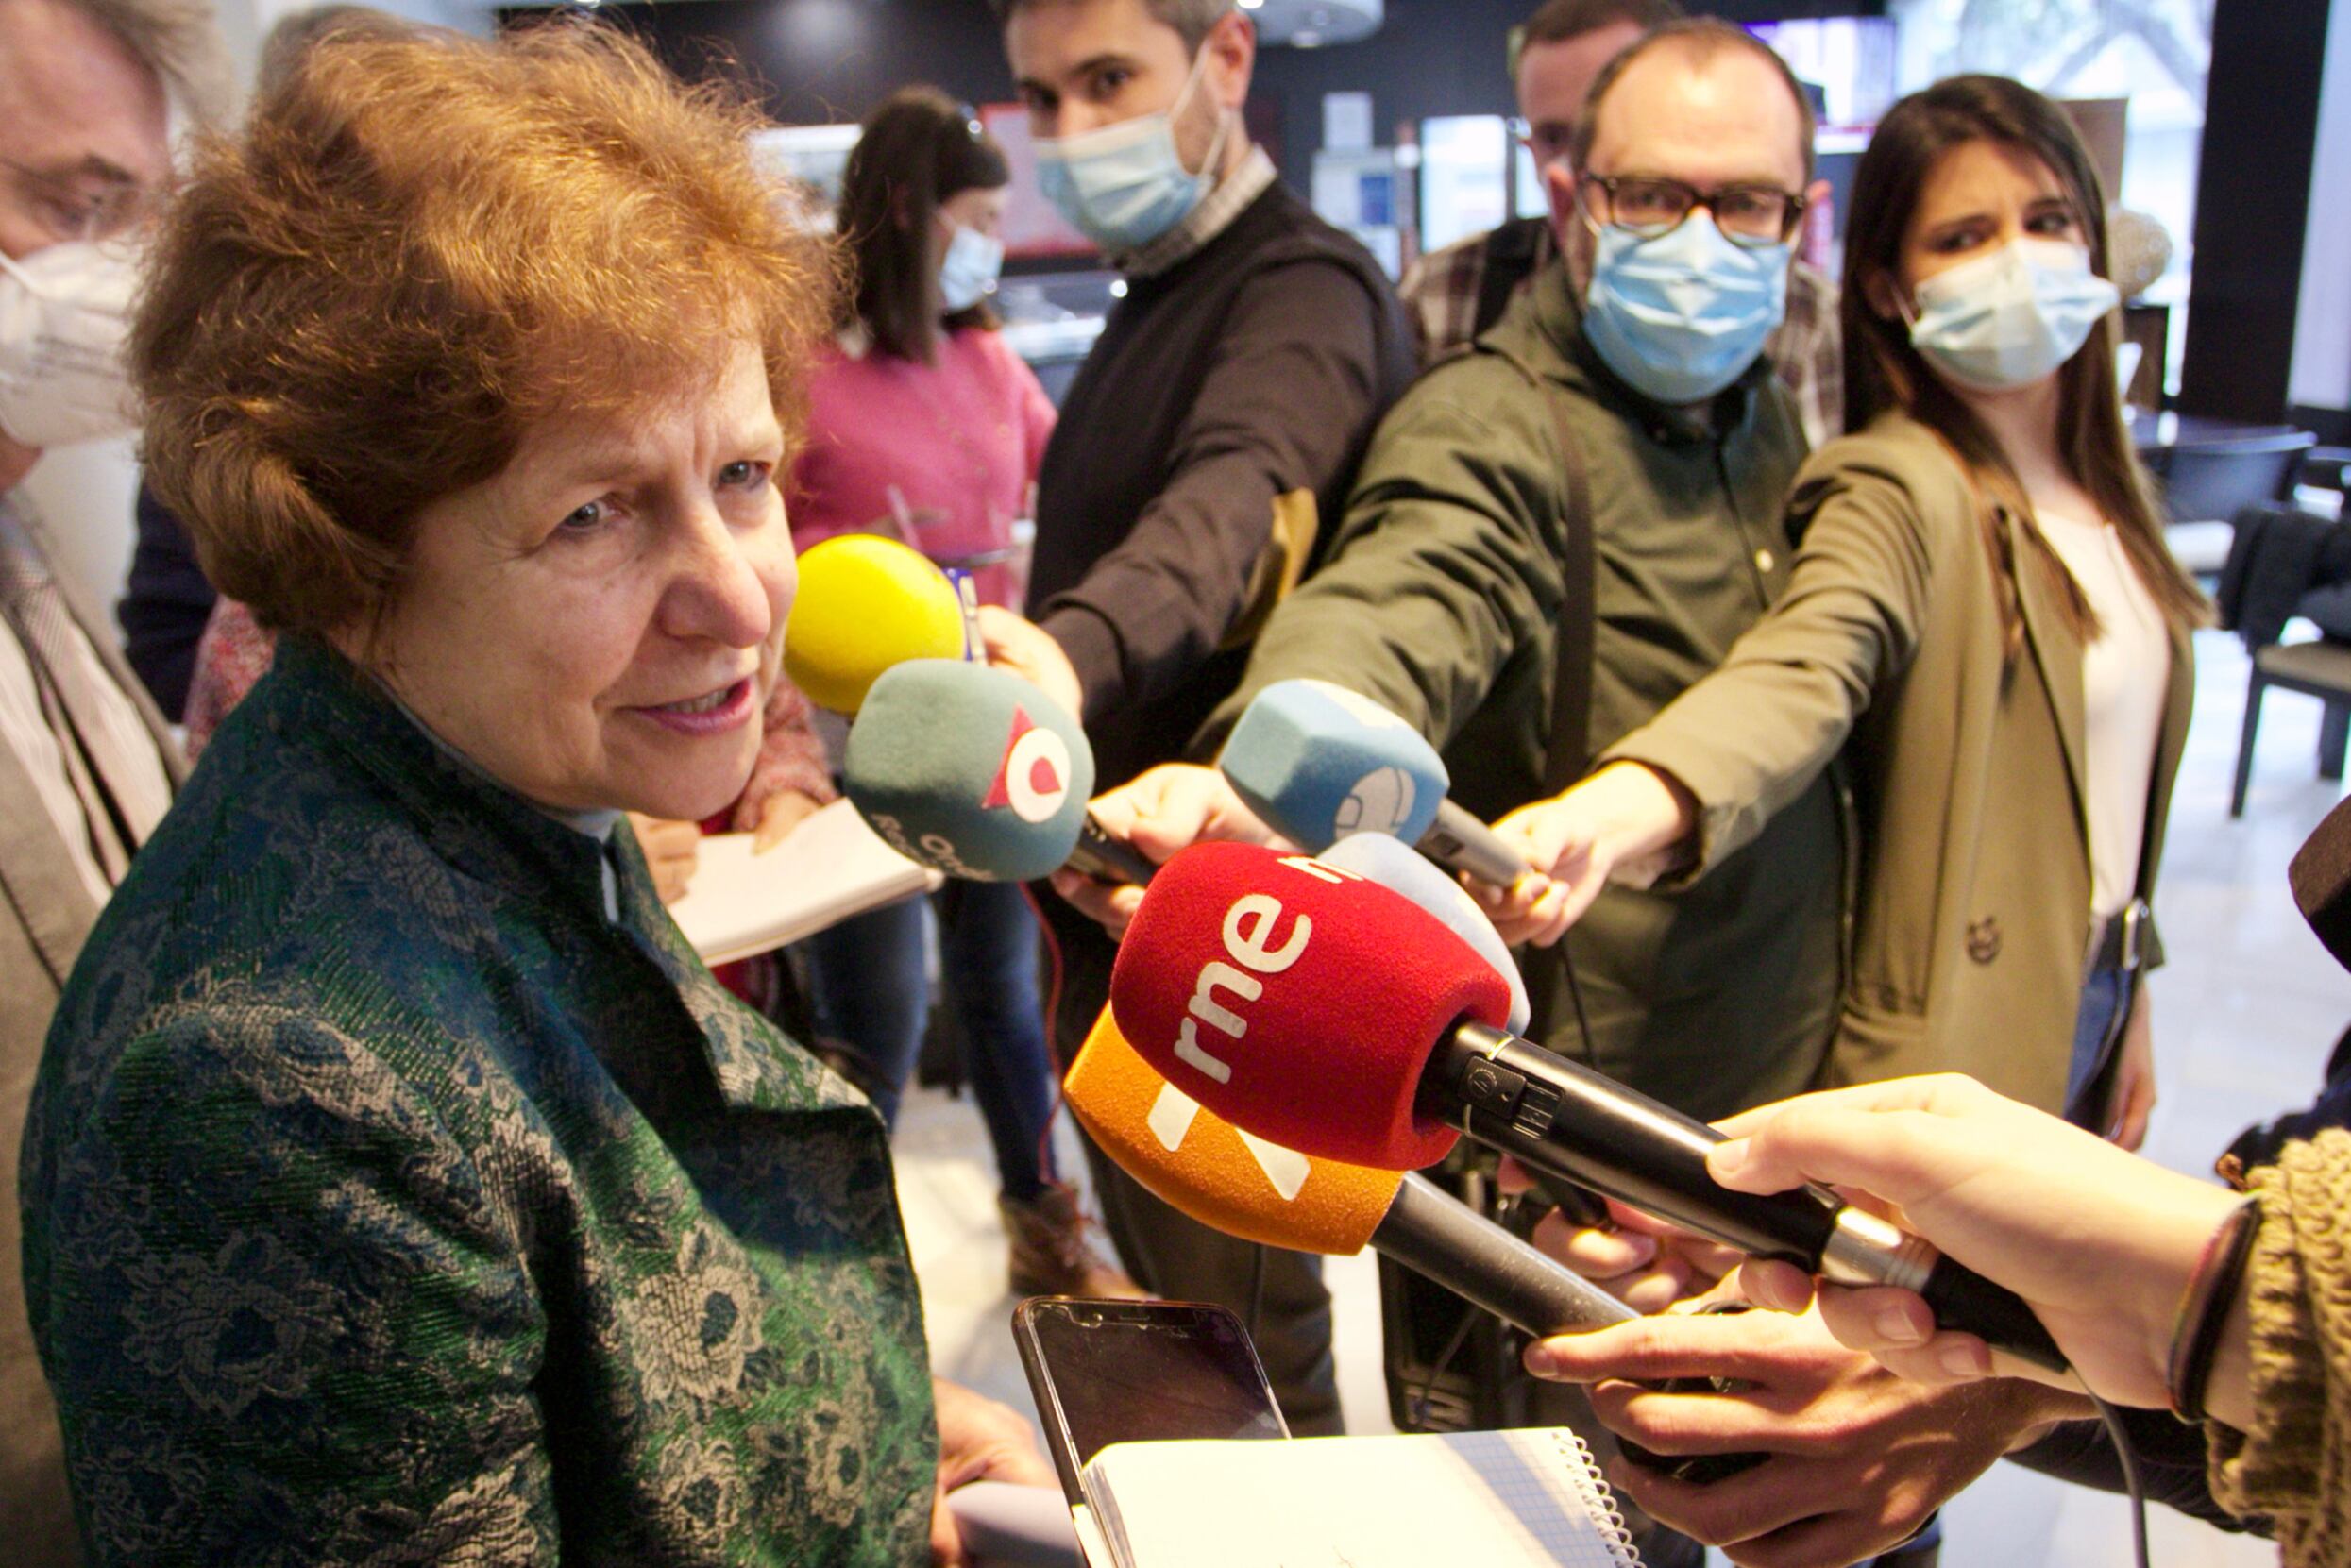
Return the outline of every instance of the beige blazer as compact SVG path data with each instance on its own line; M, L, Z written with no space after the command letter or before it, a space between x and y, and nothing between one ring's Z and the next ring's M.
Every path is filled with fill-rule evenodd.
M18 1173L24 1119L52 1012L100 909L72 864L34 788L31 774L10 747L0 749L0 1541L13 1568L66 1568L79 1560L53 1405L32 1347L23 1291ZM185 767L166 724L120 654L115 634L60 577L59 585L79 624L118 684L133 699L177 786ZM19 494L0 496L0 505L25 517L29 510Z
M1791 529L1801 539L1788 590L1711 676L1607 753L1660 767L1690 787L1701 808L1699 872L1739 846L1842 750L1854 787L1861 830L1844 1006L1828 1072L1835 1084L1955 1070L2044 1110L2060 1111L2090 932L2082 646L2058 615L2057 585L2033 563L2019 517L1997 516L2020 572L2024 647L2010 659L2004 646L1996 582L1978 525L1978 499L1954 455L1927 428L1891 413L1814 454L1790 496ZM2155 759L2138 886L2151 894L2193 693L2192 649L2185 629L2173 629L2165 706Z

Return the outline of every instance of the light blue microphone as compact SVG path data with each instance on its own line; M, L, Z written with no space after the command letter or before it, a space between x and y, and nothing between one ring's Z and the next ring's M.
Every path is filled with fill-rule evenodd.
M1315 857L1323 863L1376 882L1412 901L1455 932L1508 982L1512 998L1507 1031L1523 1035L1531 1020L1531 1003L1519 970L1495 926L1461 885L1414 849L1383 835L1361 834L1344 837Z
M1449 775L1434 748L1408 724L1371 700L1322 680L1295 679L1273 683L1258 694L1236 722L1219 760L1219 767L1247 805L1284 836L1315 851L1350 835L1373 833L1414 842L1429 829L1449 785Z
M1402 719L1372 699L1320 680L1294 679L1270 683L1253 699L1236 723L1218 761L1219 768L1243 801L1276 832L1314 852L1354 835L1375 833L1400 839L1442 865L1504 888L1531 869L1525 859L1473 815L1445 799L1450 777L1435 748Z

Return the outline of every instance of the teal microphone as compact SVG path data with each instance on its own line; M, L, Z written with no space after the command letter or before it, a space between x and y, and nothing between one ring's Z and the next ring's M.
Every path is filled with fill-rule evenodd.
M896 664L874 680L852 726L842 766L845 794L876 834L905 856L955 878L980 881L1024 881L1042 877L1067 865L1107 880L1144 882L1156 868L1122 841L1110 838L1091 823L1087 806L1096 780L1092 752L1076 719L1038 687L1002 669L950 659L916 659Z

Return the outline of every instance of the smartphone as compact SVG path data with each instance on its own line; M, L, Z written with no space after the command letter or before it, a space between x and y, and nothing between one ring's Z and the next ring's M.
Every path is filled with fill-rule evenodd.
M1172 1439L1286 1439L1290 1436L1260 1362L1238 1317L1222 1307L1194 1303L1040 1297L1023 1301L1014 1311L1014 1336L1064 1492L1073 1508L1088 1503L1082 1471L1096 1454L1112 1442Z

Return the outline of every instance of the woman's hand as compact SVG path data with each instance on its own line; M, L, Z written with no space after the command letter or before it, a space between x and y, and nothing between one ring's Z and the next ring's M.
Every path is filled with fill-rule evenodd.
M1518 809L1495 823L1495 833L1524 854L1538 875L1522 877L1508 890L1466 883L1508 944L1554 945L1587 909L1611 878L1644 886L1665 868L1666 852L1687 836L1696 818L1695 803L1682 785L1644 765L1615 762L1558 796Z
M784 841L799 824L820 808L815 798L801 790L788 788L780 790L762 802L753 838L753 851L754 855L766 852Z
M2089 1389L2118 1404L2159 1408L2168 1403L2167 1366L2176 1310L2204 1245L2241 1199L2221 1186L2171 1172L1960 1076L1940 1074L1812 1095L1744 1114L1720 1125L1732 1139L1712 1149L1707 1161L1715 1180L1734 1190L1766 1193L1820 1181L1889 1206L1902 1223L1955 1259L2025 1299ZM1896 1289L1824 1290L1819 1290L1823 1322L1844 1344L1869 1351L1902 1375L1935 1384L1979 1377L1990 1372L1987 1348L1975 1335L1937 1330L1920 1296ZM1751 1300L1801 1312L1814 1293L1813 1278L1784 1263L1749 1261L1740 1274ZM2216 1377L2211 1392L2213 1412L2226 1420L2232 1390Z
M1127 784L1093 800L1090 809L1104 830L1131 843L1156 864L1162 864L1192 843L1209 839L1280 845L1284 843L1243 803L1218 769L1186 764L1171 764L1149 769ZM1114 939L1122 937L1143 896L1141 887L1107 885L1074 870L1054 872L1052 883L1057 893L1107 929Z
M697 865L701 829L695 822L655 818L632 812L628 816L654 881L657 896L664 904L672 904L684 896Z
M1540 1342L1528 1350L1527 1366L1538 1375L1591 1384L1593 1408L1608 1427L1651 1452L1668 1456L1760 1451L1766 1462L1729 1477L1700 1483L1681 1481L1626 1458L1611 1462L1607 1477L1650 1515L1746 1564L1787 1568L1866 1560L1907 1541L1934 1511L2004 1454L2034 1441L2055 1421L2091 1412L2087 1400L2015 1379L1934 1390L1906 1382L1833 1339L1818 1314L1672 1314ZM1644 1385L1690 1376L1730 1376L1747 1385L1731 1393L1667 1393Z
M2120 1148L2135 1153L2142 1147L2156 1097L2154 1065L2150 999L2143 980L2137 989L2118 1049L2118 1059L2108 1107L2106 1138Z
M1061 704L1073 717L1083 717L1083 686L1065 651L1049 632L1010 610L984 604L978 608L978 622L989 664L1027 680Z
M945 1505L946 1493L973 1481L986 1479L1058 1489L1058 1477L1037 1444L1031 1424L1012 1408L955 1383L934 1377L933 1387L940 1453L931 1526L932 1560L937 1568L957 1568L967 1560L952 1513Z

